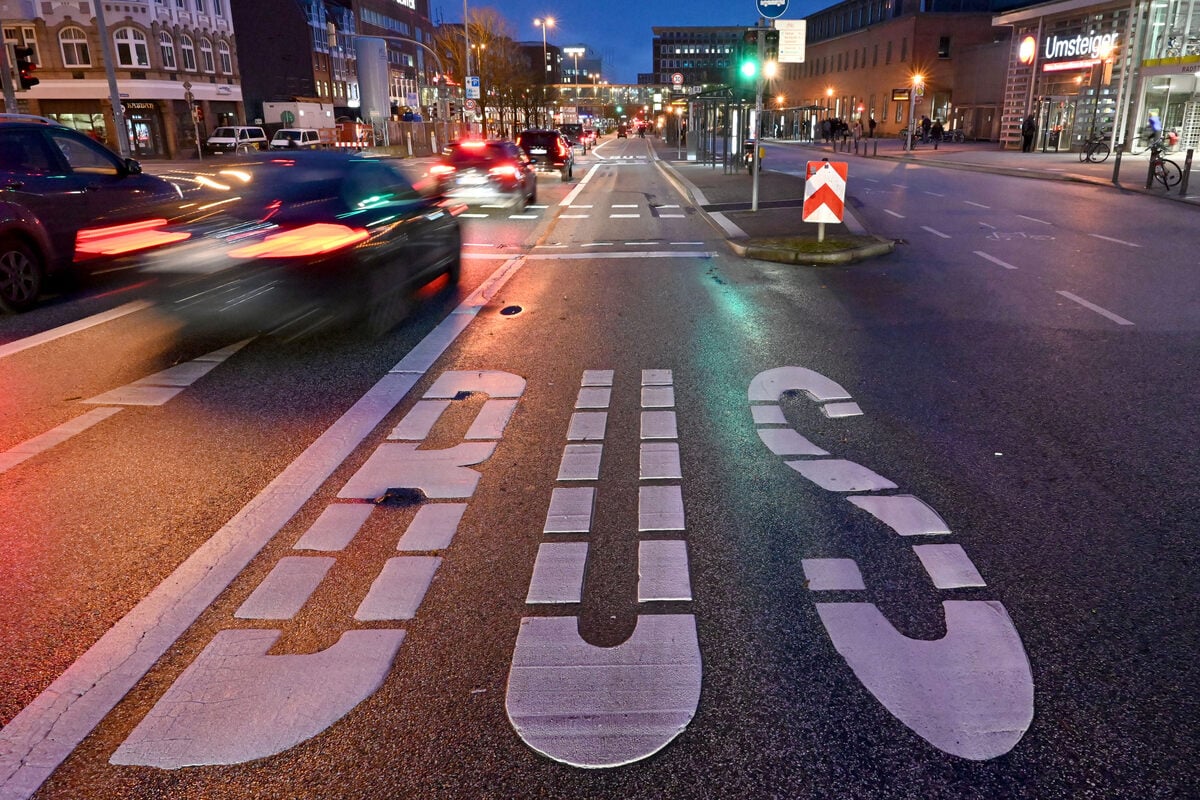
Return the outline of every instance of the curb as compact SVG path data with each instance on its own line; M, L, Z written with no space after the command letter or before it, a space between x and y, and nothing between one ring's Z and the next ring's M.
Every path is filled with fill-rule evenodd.
M828 253L809 253L791 248L757 244L752 239L740 240L728 239L728 245L741 257L802 266L839 266L858 262L866 259L888 254L894 251L896 241L872 235L867 237L874 241L855 247Z

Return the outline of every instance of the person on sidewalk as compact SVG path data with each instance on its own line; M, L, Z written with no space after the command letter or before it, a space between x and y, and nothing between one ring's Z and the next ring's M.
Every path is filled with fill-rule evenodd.
M875 131L877 124L877 122L873 116L871 116L868 122L869 138L875 138Z
M930 131L930 134L934 142L940 143L943 139L944 129L940 118L933 121Z
M1021 131L1022 135L1022 152L1032 152L1034 139L1036 135L1037 127L1035 116L1031 113L1025 119L1022 125Z
M858 141L862 139L863 133L863 128L861 120L856 120L853 126L853 138L856 144Z
M920 127L921 125L921 139L923 143L930 143L930 133L932 125L932 120L926 115L924 115L921 120Z
M1161 147L1163 126L1157 114L1152 112L1149 116L1147 126L1150 148L1155 149Z

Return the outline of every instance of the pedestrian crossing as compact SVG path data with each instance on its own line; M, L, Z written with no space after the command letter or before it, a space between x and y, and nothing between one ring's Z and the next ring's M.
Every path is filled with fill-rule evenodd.
M684 219L696 213L696 207L676 204L645 204L615 203L610 205L580 204L571 203L564 208L557 218L569 220L608 219L624 220L643 219ZM515 210L510 206L498 204L484 204L470 207L458 216L461 220L495 220L536 221L545 218L544 212L551 207L546 204L531 204L523 210Z

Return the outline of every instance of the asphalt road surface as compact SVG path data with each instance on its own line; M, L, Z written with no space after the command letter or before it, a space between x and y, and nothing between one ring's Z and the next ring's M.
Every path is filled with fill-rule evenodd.
M579 159L572 183L543 175L537 209L471 211L462 286L430 285L412 316L377 340L349 331L311 340L190 335L156 313L131 275L110 274L21 317L0 319L0 798L1187 798L1197 787L1196 454L1200 305L1194 273L1195 210L1096 188L856 160L850 202L873 232L906 240L892 255L847 268L808 269L737 258L642 140L612 140ZM772 148L772 168L802 170L806 155Z

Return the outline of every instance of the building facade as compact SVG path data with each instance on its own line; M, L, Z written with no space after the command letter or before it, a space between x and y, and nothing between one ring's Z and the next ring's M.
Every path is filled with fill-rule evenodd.
M104 17L121 104L115 112L122 115L128 138L124 148L118 140L99 30L90 0L5 1L4 38L11 64L15 45L34 48L39 84L16 94L19 111L47 116L139 158L191 156L212 128L245 121L237 50L228 0L128 0L106 4Z
M1103 137L1112 145L1131 144L1144 129L1151 114L1159 117L1165 129L1177 132L1182 147L1200 147L1200 5L1193 0L1136 0L1132 2L1096 2L1092 0L1058 0L997 15L993 23L1014 30L1007 68L1004 144L1014 146L1019 140L1019 120L1032 113L1038 122L1038 148L1052 150L1078 149L1092 134Z
M639 84L672 85L672 76L680 73L683 77L683 86L695 92L703 91L705 88L732 82L735 57L747 27L720 26L716 27L653 27L652 73L638 75Z
M876 120L876 135L891 135L906 128L910 120L926 116L941 120L947 129L962 129L968 138L999 139L1009 29L994 28L986 0L847 0L808 17L805 62L785 65L769 89L778 109L807 109L810 117L831 116L848 122ZM909 90L918 78L921 85L910 108Z

